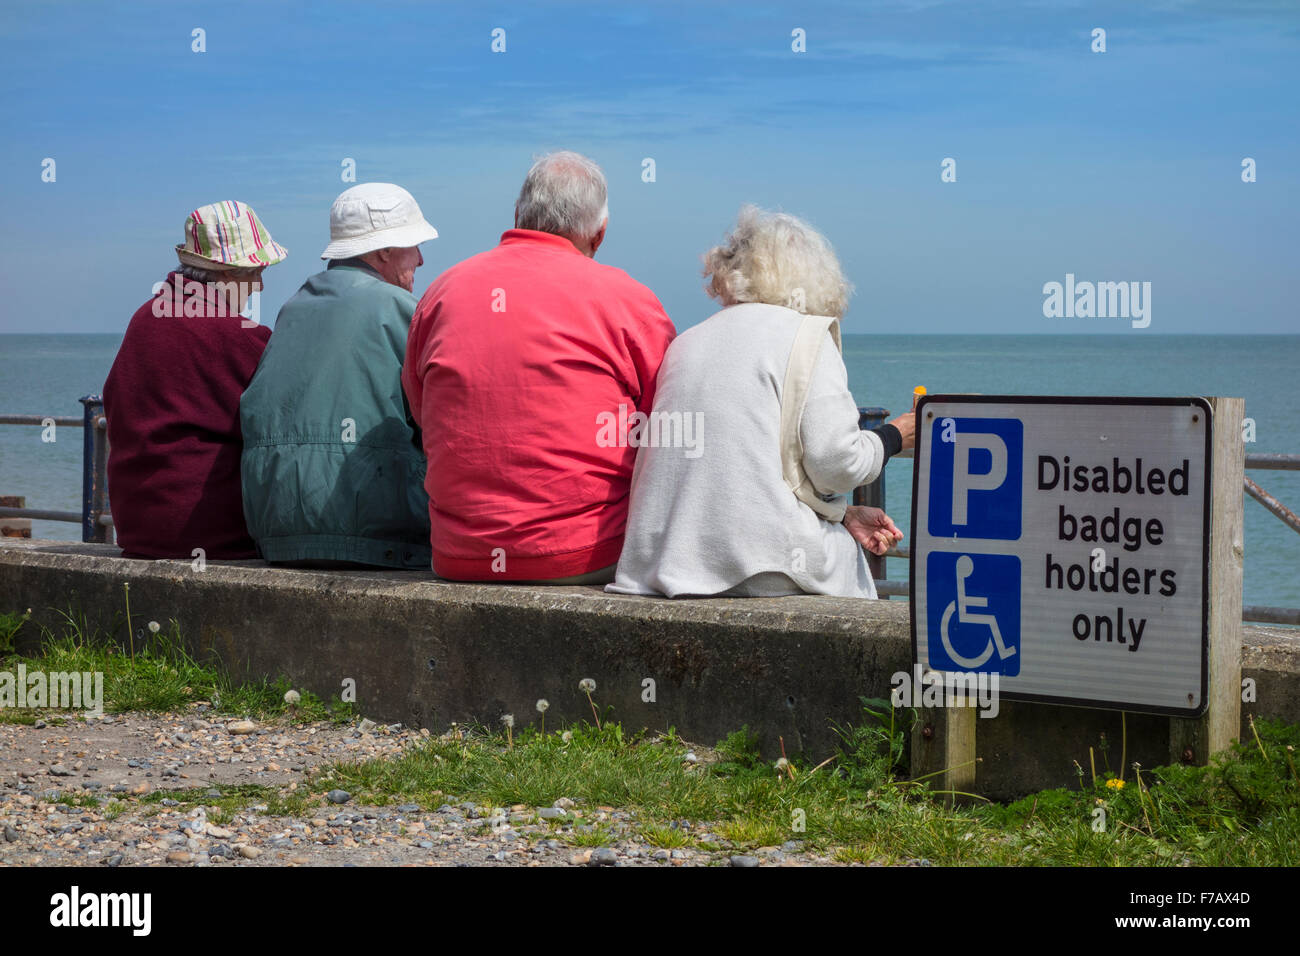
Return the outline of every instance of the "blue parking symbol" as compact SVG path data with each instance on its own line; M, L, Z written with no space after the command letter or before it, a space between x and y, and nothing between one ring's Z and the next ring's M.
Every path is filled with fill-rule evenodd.
M1020 539L1022 522L1023 424L1019 419L978 418L936 418L927 437L929 461L928 529L931 536L942 538L1014 540Z
M980 671L1014 678L1020 674L1021 596L1021 560L1015 556L936 551L929 553L926 568L927 643L929 668L942 671Z

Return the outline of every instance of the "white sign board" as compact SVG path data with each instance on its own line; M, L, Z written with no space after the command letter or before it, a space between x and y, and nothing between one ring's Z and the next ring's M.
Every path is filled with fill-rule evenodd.
M912 515L911 600L914 662L935 671L998 673L1001 698L1195 717L1205 711L1211 410L1204 399L959 396L933 395L918 403Z

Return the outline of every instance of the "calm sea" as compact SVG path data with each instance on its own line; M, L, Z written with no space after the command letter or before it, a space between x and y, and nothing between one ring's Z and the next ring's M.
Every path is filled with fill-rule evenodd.
M844 347L851 388L859 405L880 405L899 412L910 406L913 386L924 385L932 392L1117 396L1240 395L1256 425L1256 442L1246 448L1254 452L1300 453L1300 405L1293 386L1300 371L1300 336L1151 336L1136 332L1111 336L844 336ZM80 396L100 392L121 338L116 335L1 335L0 340L0 414L81 415ZM25 494L29 507L80 510L81 429L59 429L54 443L43 443L40 428L0 426L0 494ZM1252 500L1245 501L1245 603L1300 607L1300 537ZM889 464L886 475L887 510L905 532L909 530L911 462L900 459ZM1300 472L1254 471L1250 476L1290 507L1300 511ZM78 540L79 525L35 521L32 533L40 537ZM906 562L891 560L886 571L889 578L906 578Z

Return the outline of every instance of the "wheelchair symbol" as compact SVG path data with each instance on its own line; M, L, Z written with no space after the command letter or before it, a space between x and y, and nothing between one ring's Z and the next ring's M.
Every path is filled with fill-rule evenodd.
M955 663L971 670L981 667L990 657L996 646L1000 659L1008 658L1016 654L1016 648L1007 646L1004 642L997 619L993 614L974 613L970 609L988 607L988 598L967 595L965 581L974 571L973 560L967 555L961 555L956 562L956 599L949 603L941 619L940 634L945 649ZM991 632L988 644L978 656L971 658L964 657L955 651L949 635L949 626L954 610L962 624L988 625Z

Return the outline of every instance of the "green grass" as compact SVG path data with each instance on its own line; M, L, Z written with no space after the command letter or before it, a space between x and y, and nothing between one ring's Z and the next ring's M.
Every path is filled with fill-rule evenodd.
M293 791L259 785L214 785L184 790L155 790L139 797L132 797L129 802L144 807L156 806L156 810L162 810L161 801L168 799L178 801L179 807L166 808L175 811L184 811L199 806L215 809L207 815L209 820L219 825L229 822L237 813L244 812L255 806L265 805L266 809L258 812L267 816L281 816L300 817L318 808L320 800L302 788ZM220 796L210 796L209 791L218 790Z
M842 728L840 754L814 770L795 760L782 773L757 756L752 736L743 729L719 744L715 760L685 765L686 745L675 737L626 736L618 725L570 727L571 741L525 728L507 748L504 737L476 736L462 742L433 738L395 758L332 765L313 785L343 787L361 803L417 802L427 807L468 799L485 806L546 806L563 796L576 800L581 810L608 804L634 813L633 831L653 847L706 846L667 822L682 819L710 824L730 852L798 840L841 861L899 863L922 857L937 865L1295 865L1300 862L1300 782L1288 761L1300 740L1300 727L1261 722L1258 737L1217 758L1211 766L1144 769L1122 789L1080 781L1078 788L1046 791L1005 806L987 802L952 808L921 784L897 776L906 722L883 720L873 701L865 701L863 726ZM617 836L604 825L591 832L564 831L559 837L577 846L601 846ZM1095 808L1106 812L1106 829L1094 830Z
M326 720L345 722L355 717L353 705L335 699L328 702L306 691L300 691L300 702L292 709L283 699L292 686L288 679L237 684L229 679L216 661L200 662L188 652L175 620L153 631L136 617L137 631L127 637L125 649L113 634L129 634L119 620L110 634L91 627L83 614L70 610L61 613L63 620L59 629L41 628L40 650L36 655L24 656L13 653L13 638L21 628L32 626L27 615L0 614L0 669L13 671L20 662L30 670L104 673L103 705L105 712L180 712L199 702L209 702L212 713L266 720L286 716L298 722ZM30 724L47 714L30 709L0 708L0 722Z

